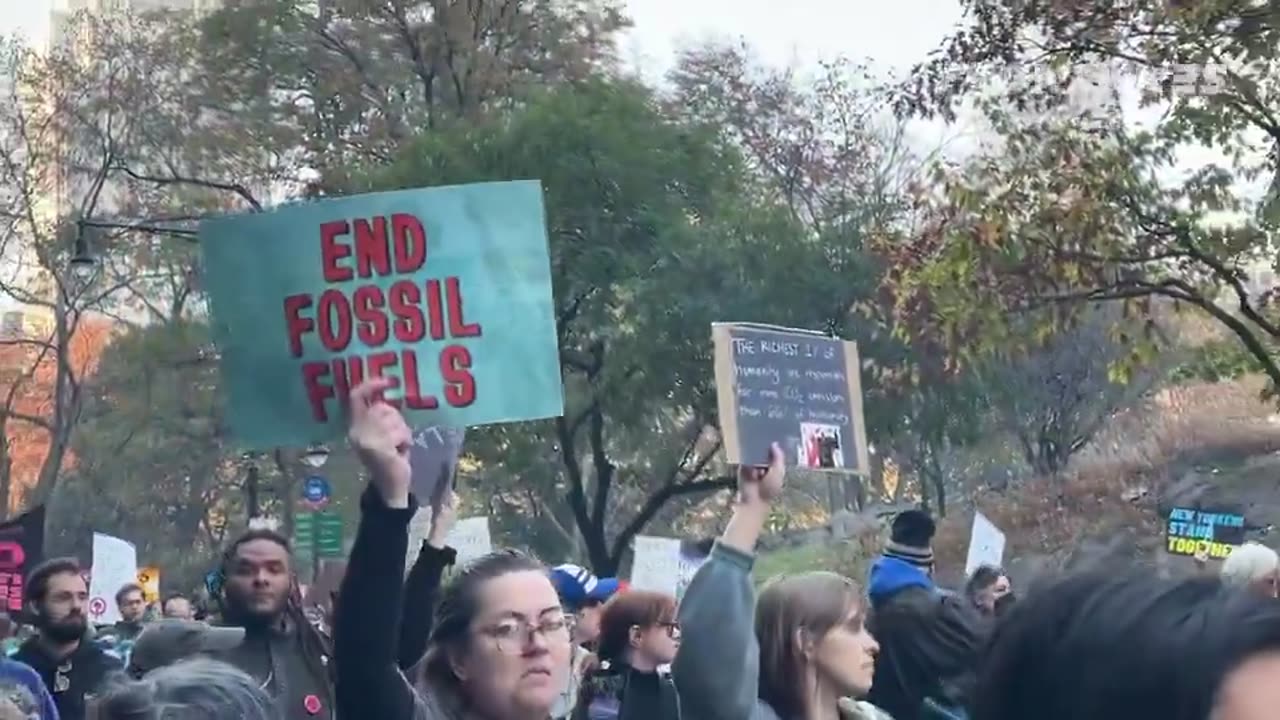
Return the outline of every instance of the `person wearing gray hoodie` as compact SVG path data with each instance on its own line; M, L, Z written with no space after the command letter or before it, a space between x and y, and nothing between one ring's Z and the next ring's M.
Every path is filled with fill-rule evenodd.
M731 520L686 591L678 610L682 641L671 671L684 720L792 720L836 714L845 720L888 720L887 714L855 698L865 695L872 685L877 644L862 624L866 609L860 590L851 579L832 573L814 572L769 581L757 600L752 581L753 552L774 499L781 494L786 469L781 451L775 444L768 469L744 467L738 473L738 495Z

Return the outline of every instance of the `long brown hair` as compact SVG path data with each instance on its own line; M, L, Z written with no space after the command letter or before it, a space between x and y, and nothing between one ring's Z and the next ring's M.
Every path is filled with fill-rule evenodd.
M803 717L805 685L802 681L808 661L799 642L802 635L817 641L849 617L851 610L863 611L861 592L853 581L841 575L828 572L811 572L792 576L782 576L769 581L760 593L756 615L755 628L760 650L759 695L782 719Z

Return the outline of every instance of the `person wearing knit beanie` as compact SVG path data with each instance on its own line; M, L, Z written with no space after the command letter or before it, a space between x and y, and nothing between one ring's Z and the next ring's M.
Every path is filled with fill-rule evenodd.
M881 647L875 659L875 678L868 699L897 720L923 720L936 716L939 709L950 711L965 707L966 693L978 664L987 626L974 607L937 586L933 578L934 561L933 542L937 527L932 517L925 511L914 509L899 513L891 522L889 539L880 558L873 561L868 580L868 593L872 606L867 625Z
M936 532L936 524L926 512L912 509L902 512L895 517L891 526L891 536L883 555L901 560L931 573L934 565L934 556L932 548L932 540Z

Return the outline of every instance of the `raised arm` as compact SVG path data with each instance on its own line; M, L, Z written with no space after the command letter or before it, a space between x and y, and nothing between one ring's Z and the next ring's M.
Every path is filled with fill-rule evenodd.
M410 720L414 715L415 693L398 666L398 622L402 615L403 583L403 560L407 552L408 528L414 505L409 494L409 429L398 412L380 399L381 392L391 386L385 378L364 383L352 391L350 441L370 475L370 485L361 497L361 519L340 591L334 625L337 697L340 717L374 717L389 720Z
M434 617L434 608L444 571L456 562L457 551L447 546L446 539L456 520L457 495L451 492L437 512L433 514L430 532L406 580L405 587L403 616L401 622L399 649L399 667L407 672L419 662L425 653Z
M739 492L730 523L713 548L709 559L698 571L686 591L679 608L682 641L671 671L685 716L708 720L759 720L767 716L758 699L759 685L759 648L754 631L755 597L751 579L754 549L768 515L770 501L780 493L785 472L781 451L775 447L769 469L744 468L739 471Z

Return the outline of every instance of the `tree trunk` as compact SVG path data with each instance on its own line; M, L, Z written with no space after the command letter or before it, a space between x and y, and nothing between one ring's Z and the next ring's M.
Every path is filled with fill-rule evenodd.
M945 517L947 505L945 482L945 474L937 456L938 448L932 444L926 444L920 464L920 472L922 488L922 497L927 497L928 493L925 484L932 486L937 500L937 517Z
M252 520L258 517L260 513L259 482L259 472L256 463L248 466L246 473L245 485L246 503L246 510L247 520Z
M280 532L286 537L292 537L294 532L296 520L297 498L295 478L297 461L290 462L282 448L276 448L273 454L278 473L276 492L281 507L280 511L281 525Z
M49 437L49 449L42 465L30 505L34 506L49 501L56 487L72 432L79 416L81 394L71 364L71 342L75 329L74 321L69 321L68 315L73 311L66 306L62 292L58 292L55 307L55 359L56 365Z
M602 577L612 577L616 572L618 561L610 555L607 541L602 528L581 528L583 540L586 547L587 556L593 572Z
M2 426L0 428L0 520L7 520L11 513L11 500L12 464L9 441Z

